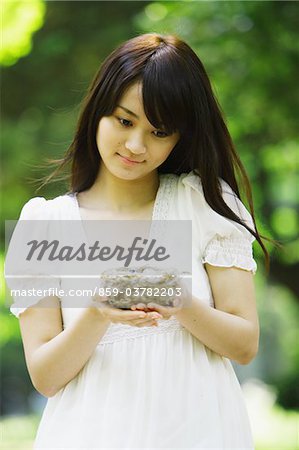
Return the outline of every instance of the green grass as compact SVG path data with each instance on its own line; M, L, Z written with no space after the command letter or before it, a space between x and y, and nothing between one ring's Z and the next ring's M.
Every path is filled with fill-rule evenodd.
M249 380L243 387L243 391L252 429L256 450L299 450L299 441L298 437L299 427L299 413L294 411L284 409L275 403L276 399L275 388L265 384L258 380Z
M286 411L275 404L267 413L263 412L262 414L256 413L256 419L251 421L254 434L254 438L256 445L256 450L299 450L299 413L291 411Z
M252 423L253 427L256 450L298 450L298 436L299 414L295 412L287 412L277 406L273 406L266 416L264 410L262 418L257 411L256 420ZM26 416L13 416L4 418L0 421L1 431L1 449L6 450L32 450L34 438L40 417L36 415L28 415Z
M35 415L27 415L25 416L11 416L4 418L0 421L1 433L1 449L6 450L32 450L34 438L36 433L37 427L41 416Z

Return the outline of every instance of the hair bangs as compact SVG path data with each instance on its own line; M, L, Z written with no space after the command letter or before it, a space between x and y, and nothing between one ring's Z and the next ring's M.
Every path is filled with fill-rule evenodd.
M187 126L187 118L189 114L184 103L183 99L186 98L180 90L177 85L171 82L168 76L167 63L162 60L161 64L157 64L152 58L148 63L143 73L142 86L143 104L145 113L150 123L157 128L161 128L170 134L176 131L183 133Z

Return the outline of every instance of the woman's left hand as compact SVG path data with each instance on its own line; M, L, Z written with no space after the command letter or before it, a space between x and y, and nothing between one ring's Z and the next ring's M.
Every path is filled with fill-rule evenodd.
M164 320L168 320L171 316L175 314L182 309L187 302L187 298L191 295L190 294L185 284L181 283L180 282L180 286L182 290L182 294L179 296L177 296L173 302L173 306L162 306L153 302L147 303L149 304L140 303L131 306L131 310L142 310L146 312L152 311L156 311L162 315Z
M152 302L148 304L147 305L143 303L139 303L136 305L132 305L131 308L133 310L142 310L146 312L151 311L155 311L159 312L162 316L162 319L167 320L173 315L175 314L182 309L183 305L182 304L183 302L179 300L178 302L178 306L163 306L156 304Z

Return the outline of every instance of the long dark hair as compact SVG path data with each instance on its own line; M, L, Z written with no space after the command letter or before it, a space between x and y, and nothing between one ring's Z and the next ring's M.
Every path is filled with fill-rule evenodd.
M56 161L58 165L55 171L45 179L44 185L70 164L69 187L71 192L81 192L91 187L95 182L101 160L96 142L96 134L99 121L103 116L108 116L112 114L119 100L129 86L138 81L142 81L142 88L144 111L150 123L156 128L162 122L167 132L179 131L180 139L165 162L158 168L158 172L179 174L192 171L200 177L205 198L210 207L221 215L244 226L258 241L265 255L267 272L269 271L269 255L261 239L271 240L259 234L256 226L251 188L248 177L234 146L226 125L219 105L213 93L209 78L201 61L189 46L175 35L163 35L155 33L148 33L136 37L127 41L114 50L103 63L94 78L85 97L74 138L63 159ZM220 182L220 178L227 182L241 200L236 174L241 178L253 220L255 229L250 229L227 205L223 199Z

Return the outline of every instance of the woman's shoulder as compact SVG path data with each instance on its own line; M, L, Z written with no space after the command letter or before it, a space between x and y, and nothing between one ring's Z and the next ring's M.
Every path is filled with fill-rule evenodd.
M205 197L201 178L193 171L177 176L177 200L183 211L191 211L194 216L202 225L207 224L207 230L210 231L213 227L212 225L218 224L224 228L231 226L240 227L247 232L245 228L232 220L227 218L218 212L208 204ZM227 205L242 221L246 222L251 229L255 228L251 215L241 200L228 183L219 176L219 182L221 189L221 194L224 201Z
M177 192L180 199L185 202L185 201L194 207L207 210L215 213L207 202L205 197L204 192L202 181L200 176L193 170L192 171L178 175L172 175L173 184L177 185ZM218 179L221 190L221 194L224 200L232 210L238 209L236 210L240 212L240 206L242 210L241 202L238 196L227 182L220 177Z
M180 174L182 175L177 176L177 182L179 186L186 188L191 188L195 191L203 196L204 196L202 181L200 176L193 170L192 171L185 173ZM237 197L237 196L228 183L220 177L218 179L221 187L222 193L224 196L227 194Z
M192 170L192 171L179 174L171 173L166 173L160 174L160 178L163 180L172 182L177 185L182 187L185 186L192 186L197 189L200 189L201 183L201 178L196 174L194 170Z
M63 194L51 199L47 199L44 197L34 197L28 200L24 205L21 211L19 219L22 220L44 220L56 218L60 217L61 213L66 213L70 208L74 207L74 194Z
M191 172L182 174L177 178L178 184L177 198L178 207L182 217L190 217L194 224L193 228L195 239L198 239L202 263L207 262L213 265L224 267L230 267L234 266L255 272L257 267L252 255L252 244L255 238L243 225L222 215L210 206L205 199L201 178L193 171ZM234 213L253 230L255 229L254 223L250 213L231 187L226 181L219 177L223 200Z

